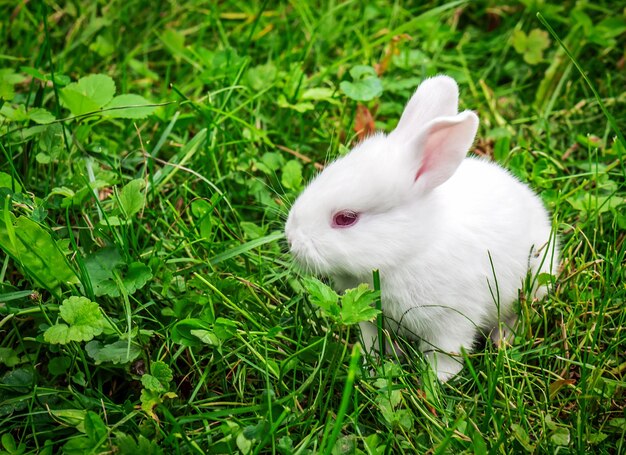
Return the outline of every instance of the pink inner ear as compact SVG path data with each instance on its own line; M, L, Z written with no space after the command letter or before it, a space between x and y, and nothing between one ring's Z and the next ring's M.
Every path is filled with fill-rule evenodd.
M453 117L442 118L436 119L428 125L425 128L412 145L415 155L417 168L415 175L415 181L419 181L419 187L427 191L439 186L452 176L463 160L474 139L478 125L478 119L475 114L470 111L466 111Z
M436 155L445 139L445 135L440 133L446 128L438 127L440 128L433 128L429 133L423 147L424 147L423 158L419 169L414 180L416 181L425 173L431 170L436 160Z

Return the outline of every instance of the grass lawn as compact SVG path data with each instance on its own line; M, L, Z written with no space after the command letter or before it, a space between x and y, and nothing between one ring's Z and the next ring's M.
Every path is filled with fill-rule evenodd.
M183 2L38 0L0 3L0 454L55 453L185 454L606 453L626 453L626 139L626 10L623 2L469 1L384 2L340 1ZM466 357L463 372L446 384L439 383L410 343L402 340L407 358L361 361L358 348L358 326L319 307L305 276L294 269L282 230L291 203L326 161L342 154L372 130L392 130L408 98L423 79L443 72L459 82L462 109L475 109L482 123L472 152L494 159L531 186L550 209L561 244L562 264L552 293L540 302L520 296L520 328L511 345L500 349L489 343Z

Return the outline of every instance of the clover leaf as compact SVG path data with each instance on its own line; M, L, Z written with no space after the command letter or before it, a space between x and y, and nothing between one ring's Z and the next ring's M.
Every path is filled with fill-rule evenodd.
M523 30L515 30L513 34L513 46L518 53L523 55L524 61L531 65L539 64L543 59L543 51L550 46L550 42L547 32L539 29L534 29L527 35Z
M340 84L340 90L350 98L356 101L369 101L381 95L383 91L382 82L378 77L374 68L364 65L357 65L350 70L350 74L353 80L352 82L346 81L342 81Z
M106 247L94 253L85 259L85 266L91 281L94 292L96 296L100 296L107 295L113 297L120 297L120 293L119 284L123 285L126 293L131 295L144 286L152 277L152 272L149 266L139 262L125 263L117 249L110 247ZM119 277L114 276L117 273Z

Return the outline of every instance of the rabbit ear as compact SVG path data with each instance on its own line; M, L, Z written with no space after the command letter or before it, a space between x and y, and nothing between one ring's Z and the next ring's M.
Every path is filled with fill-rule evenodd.
M401 140L409 140L415 137L418 132L423 128L425 124L436 118L452 116L456 115L458 111L458 87L454 79L447 76L438 76L426 80L421 83L407 104L397 126L391 135L398 137Z
M410 143L410 151L417 163L417 169L415 173L415 182L420 189L427 191L439 186L452 176L465 157L475 138L479 122L478 118L473 111L465 111L452 117L441 117L431 121L417 137Z

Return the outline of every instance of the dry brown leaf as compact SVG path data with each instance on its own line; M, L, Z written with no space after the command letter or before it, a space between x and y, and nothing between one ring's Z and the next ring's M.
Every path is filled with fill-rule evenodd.
M375 124L373 116L369 109L365 106L361 104L357 105L357 110L355 120L354 129L356 133L359 140L362 140L367 137L371 135L375 130Z
M380 62L375 64L374 66L376 73L380 76L386 71L393 56L398 54L399 50L398 48L402 42L412 40L411 36L405 33L393 36L384 51L384 54Z

